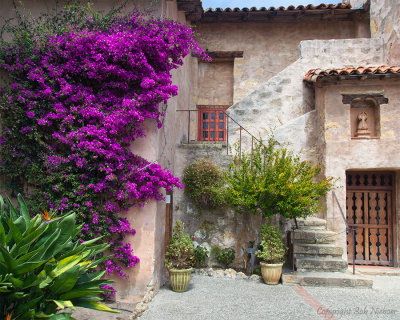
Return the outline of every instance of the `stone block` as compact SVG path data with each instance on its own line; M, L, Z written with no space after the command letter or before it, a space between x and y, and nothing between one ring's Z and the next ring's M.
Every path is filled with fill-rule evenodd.
M296 258L295 263L298 271L305 271L309 270L320 271L345 272L347 271L348 267L348 262L341 259L328 259L324 260L315 258Z
M327 244L295 244L294 247L294 252L297 257L297 254L306 255L313 255L313 256L317 255L338 256L342 256L343 252L343 248L339 246Z
M295 242L308 243L316 243L325 244L334 243L337 234L335 232L324 230L295 230L294 233L294 238Z

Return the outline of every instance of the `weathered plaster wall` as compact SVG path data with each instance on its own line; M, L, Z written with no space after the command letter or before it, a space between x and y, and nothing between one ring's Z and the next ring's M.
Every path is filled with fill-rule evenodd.
M371 30L371 36L382 38L385 44L386 62L389 65L400 65L400 5L398 0L371 0L371 6L370 10L371 20L370 26Z
M400 159L397 155L400 147L400 129L398 125L400 118L398 107L400 103L400 94L399 90L400 80L391 80L369 80L339 84L316 89L317 110L323 121L323 125L320 129L322 142L325 146L324 163L326 175L338 178L336 193L344 211L346 200L346 181L345 174L346 170L355 170L360 169L377 170L389 169L394 171L400 169ZM342 104L342 94L350 94L381 93L389 99L389 103L380 105L381 125L381 139L373 139L359 140L351 139L350 130L350 105ZM326 215L329 229L340 232L339 239L341 245L346 248L345 235L344 231L345 227L339 209L330 196L326 200L327 210ZM399 217L398 209L395 216Z
M244 51L244 58L235 58L234 69L234 103L239 101L289 65L297 60L298 56L297 48L301 40L318 39L337 39L354 38L358 36L354 22L323 21L319 22L310 22L305 21L294 23L220 23L198 24L198 30L201 35L203 46L211 51ZM368 21L361 23L364 29L369 30Z
M200 61L198 65L198 89L196 101L196 105L232 105L233 101L233 61L214 62L210 63Z
M166 270L163 262L165 250L164 238L166 221L166 207L164 202L151 201L142 208L133 208L127 213L130 220L137 231L136 235L128 239L133 244L134 252L141 260L139 264L130 270L130 281L118 280L121 289L118 298L122 300L138 300L143 297L148 287L157 287L163 284L166 278ZM173 72L172 82L179 87L179 94L168 101L168 104L161 107L166 109L163 128L157 131L155 122L149 120L146 125L148 129L147 138L136 141L132 146L135 152L149 160L156 162L176 175L176 168L177 154L175 150L176 145L185 140L187 135L187 118L185 114L175 111L181 109L187 109L191 104L192 93L191 89L192 69L192 58L189 54L184 60L184 65ZM164 16L187 24L184 12L177 11L176 1L162 1L160 11Z

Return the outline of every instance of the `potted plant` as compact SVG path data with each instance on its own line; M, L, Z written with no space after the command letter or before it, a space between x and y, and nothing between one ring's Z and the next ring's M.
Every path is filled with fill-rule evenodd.
M165 256L164 262L169 272L171 286L173 291L178 292L182 292L186 291L190 282L192 267L194 263L194 246L191 238L189 234L184 233L184 225L182 221L177 221L173 230L173 234L170 240Z
M282 235L279 229L272 225L268 223L261 226L261 234L262 240L260 244L261 249L256 252L256 256L262 260L261 265L261 271L263 279L266 284L276 285L279 281L282 273L282 269L284 258L287 248L282 239Z

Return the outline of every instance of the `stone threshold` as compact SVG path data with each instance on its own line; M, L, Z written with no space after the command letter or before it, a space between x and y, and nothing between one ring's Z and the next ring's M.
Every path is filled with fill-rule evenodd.
M326 287L343 287L366 288L372 288L373 280L366 277L357 273L354 275L350 272L319 272L315 271L305 272L293 272L285 271L282 275L282 284L285 285L317 286Z
M356 265L355 268L356 274L366 275L379 276L400 276L400 268L381 266L366 266ZM353 269L354 268L350 264L348 269L351 273Z

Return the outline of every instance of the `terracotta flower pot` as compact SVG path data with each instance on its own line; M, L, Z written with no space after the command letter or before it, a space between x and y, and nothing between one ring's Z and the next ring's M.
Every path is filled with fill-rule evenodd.
M263 279L266 284L272 285L276 285L278 284L281 277L283 263L277 264L269 264L262 262L260 262L261 266L261 272Z
M171 286L173 291L178 292L185 292L187 289L189 285L191 277L192 268L188 268L190 269L170 269L169 272Z

